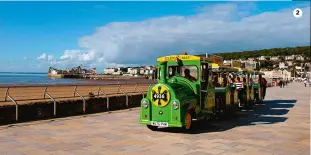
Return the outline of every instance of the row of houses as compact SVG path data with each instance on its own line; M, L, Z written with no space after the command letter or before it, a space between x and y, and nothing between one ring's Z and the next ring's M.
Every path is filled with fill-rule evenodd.
M299 60L304 61L304 57L301 55L291 55L287 56L261 56L257 58L248 58L248 60L254 60L256 59L260 60L264 61L262 60L267 60L280 61L280 58L285 59L283 60L288 61Z
M267 71L260 71L262 72L266 75L263 76L267 79L282 79L287 80L303 78L310 78L311 72L303 72L300 74L295 74L295 72L293 71L289 71L285 69L277 69L279 70L275 69L277 70Z
M272 68L283 69L293 68L298 72L304 72L309 70L304 68L311 68L311 63L309 62L305 62L295 63L293 60L294 57L297 57L294 59L299 60L304 60L304 58L302 56L298 55L293 55L291 56L287 56L285 57L285 61L277 61L278 60L277 58L279 57L273 57L271 58L275 58L276 61L272 60L270 60L273 64ZM248 60L241 60L243 59L238 60L224 60L222 64L230 66L232 62L233 61L240 61L241 63L241 67L246 68L254 69L258 69L262 66L260 66L261 60L265 60L266 59L262 59L266 56L261 56L260 59L249 58ZM257 61L258 60L260 61ZM307 66L309 67L306 67Z
M294 79L294 73L289 71L285 69L275 69L277 70L268 71L262 70L261 73L262 71L265 75L263 76L268 79L283 79L287 80Z
M255 70L259 70L260 68L260 62L245 60L224 60L223 63L223 65L227 66L231 66L232 63L239 62L240 64L239 66L243 68L246 68Z
M156 67L154 66L142 66L138 67L126 67L112 68L108 68L104 69L104 74L109 75L127 75L131 76L144 75L149 76L154 74Z

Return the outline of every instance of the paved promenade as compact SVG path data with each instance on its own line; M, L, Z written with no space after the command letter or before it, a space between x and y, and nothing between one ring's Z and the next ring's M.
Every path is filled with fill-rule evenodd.
M44 121L25 123L12 127L0 127L0 155L16 155L20 154L35 155L126 155L157 155L176 154L180 155L184 154L191 155L229 155L233 154L242 155L254 155L258 154L263 155L269 154L286 155L309 155L310 149L310 117L310 88L305 88L302 83L292 83L286 88L273 87L268 89L265 105L256 107L255 111L249 112L239 112L238 117L230 120L216 121L211 121L200 127L196 134L184 134L176 130L167 129L162 131L155 132L149 131L144 125L138 125L139 109L122 111L110 113L103 113L81 117L75 117L60 119L53 121Z

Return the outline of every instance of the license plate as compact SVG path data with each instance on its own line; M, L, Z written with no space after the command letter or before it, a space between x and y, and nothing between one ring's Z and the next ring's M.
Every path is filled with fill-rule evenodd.
M151 124L153 126L166 127L168 127L168 123L166 122L158 122L152 121Z

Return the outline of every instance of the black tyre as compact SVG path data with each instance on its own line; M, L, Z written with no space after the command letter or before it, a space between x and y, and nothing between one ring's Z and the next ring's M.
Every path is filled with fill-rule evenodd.
M157 126L147 125L147 128L153 131L157 131L158 129L158 127Z

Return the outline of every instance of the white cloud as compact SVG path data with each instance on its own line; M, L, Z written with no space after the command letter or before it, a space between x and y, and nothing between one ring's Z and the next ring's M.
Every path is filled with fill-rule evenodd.
M310 45L310 6L303 8L304 16L298 19L293 16L291 8L274 12L265 12L254 15L250 15L250 9L247 9L246 5L239 5L238 3L226 4L210 6L199 9L202 11L197 14L190 16L170 16L145 20L137 22L113 22L98 28L92 35L82 37L79 43L80 47L86 50L66 50L63 55L55 62L70 65L82 63L87 64L95 64L109 66L122 66L132 64L154 64L157 57L172 54L181 53L186 50L190 54L225 52L238 51L267 48L306 45ZM45 53L37 59L46 59ZM254 9L255 5L249 5L251 9Z
M50 61L54 59L54 56L50 55L48 55L47 60Z
M46 53L44 53L37 58L38 60L42 60L46 59Z
M45 53L44 53L38 57L37 56L37 60L50 61L51 61L55 60L53 55L48 55ZM24 58L25 60L25 57ZM26 57L26 59L27 59L27 58Z

